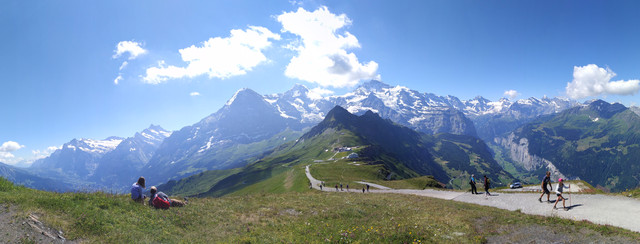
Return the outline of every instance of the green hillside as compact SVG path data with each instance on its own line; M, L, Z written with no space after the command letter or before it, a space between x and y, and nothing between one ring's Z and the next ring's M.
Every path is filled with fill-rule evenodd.
M578 177L595 186L614 191L618 191L640 187L640 165L637 161L640 157L640 117L620 104L611 104L598 100L585 107L569 109L555 116L542 118L526 125L515 131L518 136L527 138L529 142L529 154L537 155L553 162L560 171L571 178Z
M305 193L261 194L215 198L193 198L186 207L157 210L132 202L128 195L113 195L102 193L56 193L39 191L16 186L0 177L0 205L13 210L12 220L19 223L27 220L30 214L35 214L47 226L63 233L66 239L86 243L312 243L328 242L349 243L462 243L517 242L523 239L538 239L544 233L553 232L556 237L581 243L588 242L632 242L640 240L640 234L614 227L597 225L584 221L578 222L552 217L533 216L489 207L417 196L392 194L340 194L314 191ZM7 231L12 231L11 235L18 236L16 240L7 239L9 235L3 232L3 241L21 243L35 243L34 232L26 232L29 226L17 226L7 225L0 227Z
M280 146L269 155L221 179L222 173L211 173L186 178L175 183L176 187L161 186L165 191L179 195L212 196L221 196L229 194L243 194L259 192L302 192L308 190L308 181L304 173L304 166L313 164L312 170L315 178L324 181L327 185L344 184L360 187L355 181L366 181L396 188L419 188L439 186L438 181L451 188L464 189L469 187L467 183L470 174L487 175L492 179L494 186L504 186L512 181L513 177L498 165L484 142L474 137L460 135L442 134L433 136L419 133L407 128L382 119L376 114L368 112L361 116L353 115L338 106L328 113L324 121L313 128L297 140ZM199 181L216 182L207 190L202 192L204 184ZM358 159L344 159L349 153L358 153ZM348 148L353 151L342 152L339 148ZM191 185L192 190L186 190Z

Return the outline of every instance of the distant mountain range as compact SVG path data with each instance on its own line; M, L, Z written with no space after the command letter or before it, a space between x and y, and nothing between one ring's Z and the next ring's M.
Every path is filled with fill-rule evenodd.
M63 145L61 149L56 150L48 157L35 161L28 171L40 176L55 180L72 182L68 188L79 190L85 190L100 189L114 191L124 191L126 187L135 181L140 170L148 161L160 145L171 133L158 126L153 125L129 138L110 137L104 140L82 139L74 139Z
M333 152L327 153L335 148L351 147L358 148L359 162L368 165L382 165L386 173L379 176L384 179L407 179L425 175L431 175L448 186L457 188L467 185L469 174L486 175L492 178L497 185L505 185L514 178L502 169L493 158L487 146L480 139L466 135L441 134L434 136L418 132L409 128L381 118L378 114L368 111L359 116L352 114L342 107L337 106L330 110L322 121L296 140L278 147L270 154L236 171L221 171L207 172L189 177L179 181L172 181L165 185L161 185L159 189L174 194L185 194L203 196L219 196L241 191L246 188L260 188L263 182L270 182L268 188L276 188L284 182L278 180L284 173L297 168L301 164L307 164L318 159L328 159ZM192 190L200 188L200 192Z
M25 169L19 168L5 164L0 162L0 175L10 181L15 183L15 184L37 189L60 192L70 191L74 189L71 185L65 182L60 180L56 180L38 176L30 172Z
M595 186L608 190L618 191L640 187L640 165L637 161L640 156L640 117L635 113L621 104L611 104L601 100L597 100L587 104L571 108L557 114L540 117L532 122L520 127L509 135L497 141L504 147L509 149L510 155L515 161L527 170L532 171L540 168L550 170L555 173L556 177L564 177L582 179Z
M558 98L531 98L512 101L504 98L494 102L479 96L469 100L461 100L453 96L439 96L429 93L423 93L400 86L393 87L378 81L368 81L345 95L316 98L305 86L297 85L282 94L261 95L250 89L242 89L236 92L222 108L198 122L171 133L157 126L152 126L130 138L111 137L104 140L74 139L46 158L36 161L27 171L36 176L71 182L74 188L109 189L125 190L139 175L144 175L150 184L157 184L171 180L176 180L210 170L223 170L243 167L277 151L281 145L294 141L323 121L336 105L352 114L363 115L369 111L406 128L442 139L453 138L457 135L479 137L493 148L500 146L506 152L513 149L507 141L522 137L513 131L536 121L541 117L548 118L568 109L585 107L574 100ZM520 172L539 174L525 164L515 163ZM506 160L518 161L518 154L505 153ZM417 173L435 172L435 168L424 169L410 168ZM565 170L557 170L562 173L569 175ZM632 107L637 113L640 109ZM437 172L438 177L445 175ZM505 164L501 158L499 164Z

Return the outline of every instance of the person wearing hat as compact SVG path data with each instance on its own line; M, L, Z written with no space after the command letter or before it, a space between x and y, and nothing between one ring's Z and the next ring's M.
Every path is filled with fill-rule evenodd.
M476 182L474 176L474 174L472 174L470 180L469 184L471 185L471 193L474 194L479 194L477 193Z
M133 184L131 188L131 196L132 200L138 203L144 204L144 199L147 196L143 195L142 189L145 188L145 178L141 176L138 180L138 181Z
M568 209L565 204L565 200L566 200L562 195L564 187L565 188L570 188L570 186L566 186L564 185L564 181L561 177L558 181L559 181L558 185L556 189L556 194L558 198L557 199L553 207L553 209L557 209L556 208L557 203L561 200L563 201L563 207L565 210L569 210Z

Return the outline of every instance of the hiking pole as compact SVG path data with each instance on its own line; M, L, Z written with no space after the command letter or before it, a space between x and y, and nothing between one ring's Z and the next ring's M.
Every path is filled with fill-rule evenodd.
M570 201L570 207L572 207L572 202L571 189L571 185L569 185L569 189Z

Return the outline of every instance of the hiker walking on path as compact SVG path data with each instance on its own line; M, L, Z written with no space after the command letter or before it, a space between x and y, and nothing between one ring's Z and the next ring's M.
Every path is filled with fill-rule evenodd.
M144 205L144 198L146 198L146 196L142 194L142 189L145 188L145 178L141 176L138 180L138 181L133 184L131 188L131 196L132 200L138 203L140 203Z
M347 192L349 192L349 184L346 185Z
M343 191L343 186L341 182L340 185L340 191Z
M338 184L335 185L336 192L338 192Z
M485 196L489 196L491 195L488 190L489 190L490 186L490 182L489 178L485 175L484 176L484 182Z
M547 171L545 176L541 184L541 187L543 191L538 200L540 201L538 202L542 202L542 198L546 193L547 195L547 202L551 203L550 202L550 191L554 191L553 190L550 180L550 173L551 172ZM550 190L546 188L548 184L551 189Z
M369 184L366 184L366 191L369 192L369 186L370 188Z
M470 180L469 184L471 185L471 193L474 194L479 194L477 193L476 182L474 176L474 174L472 174Z
M564 187L565 188L570 188L570 184L569 186L565 186L564 184L564 180L561 178L557 181L559 181L558 185L556 189L556 194L558 198L557 199L553 207L553 209L556 209L556 206L559 201L562 200L564 210L568 210L568 209L565 204L565 200L566 200L562 195Z

